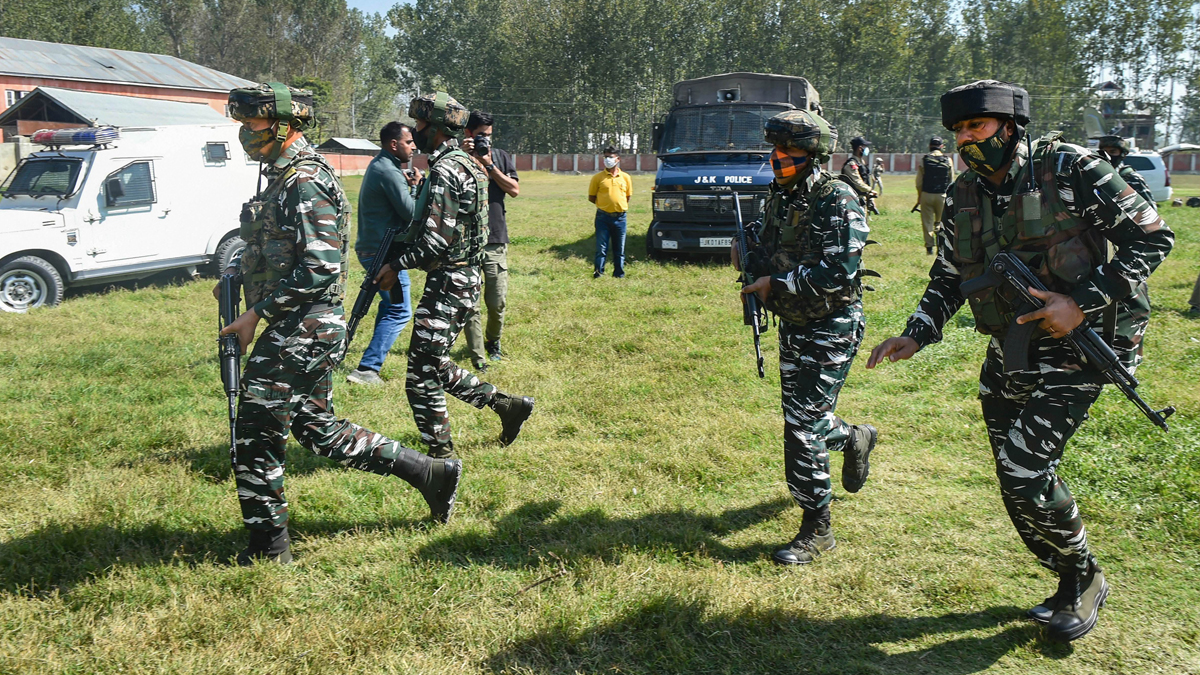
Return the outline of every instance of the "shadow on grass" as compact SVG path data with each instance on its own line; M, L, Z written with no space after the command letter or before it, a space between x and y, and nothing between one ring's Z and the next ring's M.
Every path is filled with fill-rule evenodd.
M538 501L525 504L497 520L490 533L468 532L436 540L417 552L423 558L462 564L484 563L502 567L518 568L538 563L539 555L551 551L565 560L589 557L612 563L619 562L622 553L630 549L659 551L672 555L698 554L731 562L749 562L771 553L776 547L758 544L739 548L724 545L718 538L777 517L792 504L789 499L782 498L714 515L698 514L684 510L657 512L633 518L612 518L599 509L556 518L562 504L557 500Z
M128 290L132 291L145 288L163 288L186 285L195 279L181 268L160 272L138 279L79 286L68 286L64 292L64 299L93 295L101 295L116 290Z
M1015 607L998 607L975 613L956 613L933 617L896 617L883 614L833 619L811 619L801 612L747 609L736 613L712 614L704 600L692 601L661 595L621 618L587 630L576 630L565 623L545 628L493 655L485 664L490 672L549 673L608 672L682 673L936 673L940 675L963 675L984 671L1013 650L1027 644L1046 658L1061 658L1070 654L1072 648L1041 641L1038 627L1030 623L1008 624L1020 620L1023 611ZM982 631L990 635L956 637L924 649L893 645L886 651L880 645L966 631Z
M552 253L561 260L582 259L592 264L595 258L596 242L594 234L572 243L555 245L548 247L544 251ZM634 234L627 232L625 247L625 254L627 261L646 261L646 239L645 234ZM607 263L611 264L611 255L612 249L610 244L610 259Z
M231 521L228 528L199 527L187 529L157 523L131 526L52 524L26 535L0 544L0 591L29 596L39 596L53 590L69 591L75 586L117 569L169 565L229 564L246 543L247 536L238 521ZM390 518L366 522L317 518L294 518L288 527L294 541L349 532L409 531L431 526L429 521L400 518Z
M211 445L206 447L190 449L178 455L188 462L192 471L215 483L230 481L232 471L228 445ZM347 469L337 462L314 453L305 448L290 443L286 452L285 478L311 474L321 470L354 470ZM175 458L168 458L173 462Z

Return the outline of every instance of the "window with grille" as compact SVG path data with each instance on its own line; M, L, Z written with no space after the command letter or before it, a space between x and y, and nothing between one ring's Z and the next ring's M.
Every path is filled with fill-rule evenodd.
M667 153L690 152L709 152L758 151L769 150L771 146L764 139L763 129L766 120L787 108L783 106L763 105L715 105L679 109L671 113L666 126L663 147Z
M150 204L156 202L155 189L155 183L151 163L147 161L138 161L130 164L108 176L105 182L107 191L110 180L115 180L119 181L123 194L119 195L108 193L108 201L110 208L119 208Z
M5 97L6 107L10 107L30 92L25 91L11 90L6 90Z

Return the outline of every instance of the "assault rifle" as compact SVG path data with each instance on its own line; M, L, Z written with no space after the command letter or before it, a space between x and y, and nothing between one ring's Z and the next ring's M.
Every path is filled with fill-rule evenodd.
M347 338L346 347L347 351L353 341L358 325L362 319L370 310L371 305L379 289L379 284L375 283L375 278L386 263L388 255L396 237L403 232L407 234L412 232L413 221L408 223L393 225L386 232L366 274L347 324ZM419 218L422 210L422 203L419 197L414 205L414 219ZM409 169L405 173L413 171Z
M1078 353L1109 382L1113 384L1154 423L1165 431L1169 431L1166 419L1176 411L1172 405L1156 412L1134 391L1140 382L1120 362L1116 354L1085 321L1064 336ZM1029 292L1030 287L1043 291L1048 290L1020 259L1011 253L1001 252L992 259L985 274L960 285L964 298L1005 283L1020 294L1023 304L1015 311L1017 317L1044 307L1044 302ZM1028 369L1029 342L1037 322L1017 324L1015 320L1008 330L1003 348L1005 372Z
M752 327L758 374L760 378L765 378L764 359L761 347L761 334L768 329L766 312L756 294L741 294L743 302L743 323ZM741 275L739 280L744 288L756 280L750 276L750 256L745 229L740 208L739 193L733 192L736 233L738 243L740 258Z
M346 347L347 351L352 342L358 325L364 316L370 311L371 305L380 288L375 279L385 264L394 239L402 229L399 225L394 225L387 230L366 274L347 324L347 338Z
M236 433L237 401L240 391L240 364L241 348L238 335L233 333L218 336L219 347L218 351L220 363L222 383L228 400L228 411L230 426L230 460L232 468L236 472ZM223 329L237 319L240 313L239 275L231 274L224 274L220 277L218 294L219 310L219 330Z

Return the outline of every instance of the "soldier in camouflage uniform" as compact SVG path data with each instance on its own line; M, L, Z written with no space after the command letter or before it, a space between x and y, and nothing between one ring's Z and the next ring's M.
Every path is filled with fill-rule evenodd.
M836 545L830 526L831 489L829 452L844 451L842 486L849 492L858 492L869 475L869 455L878 437L872 425L849 425L835 414L837 399L864 334L865 320L862 308L861 255L868 233L866 218L853 187L819 168L836 145L836 130L815 112L795 110L778 114L765 124L765 139L775 146L770 161L776 177L770 186L763 218L750 257L750 277L757 279L741 291L758 294L767 309L779 316L780 364L784 426L785 477L789 490L804 512L801 528L792 542L772 556L780 565L805 565ZM735 244L732 254L735 267L740 264Z
M248 310L221 332L237 334L244 352L252 340L260 318L267 324L252 350L244 371L236 425L236 480L244 524L250 531L250 546L237 557L238 564L250 564L259 558L289 563L288 509L283 490L286 441L290 431L304 447L353 468L402 479L419 489L439 522L450 518L462 467L458 461L433 459L390 439L335 416L332 401L332 372L347 348L342 304L346 283L350 207L334 171L306 140L300 130L312 121L311 93L271 82L257 87L232 90L229 99L230 114L243 124L239 137L248 156L263 163L268 186L244 206L240 235L247 245L225 273L241 275Z
M1150 205L1157 207L1151 191L1142 176L1124 161L1131 150L1127 140L1119 136L1112 135L1100 137L1098 145L1099 149L1117 171L1121 178L1140 195Z
M947 195L938 252L927 289L902 336L888 339L874 349L867 365L910 358L919 350L940 340L945 324L968 299L979 331L992 337L980 376L980 399L1006 510L1024 543L1042 565L1060 575L1057 592L1029 611L1030 618L1047 625L1053 639L1069 642L1091 631L1109 588L1089 546L1079 511L1065 482L1055 473L1065 446L1100 393L1103 379L1062 338L1085 319L1101 327L1130 371L1138 364L1150 307L1143 282L1172 249L1173 235L1155 210L1097 153L1061 141L1057 132L1034 140L1024 128L1029 123L1028 94L1016 85L984 80L950 90L942 99L943 126L955 133L959 152L970 169L959 176ZM1010 289L992 288L964 299L959 284L984 274L987 262L1001 250L1018 255L1051 290L1033 292L1046 303L1042 309L1022 314ZM1004 339L1015 316L1018 323L1040 322L1027 354L1009 354L1013 367L1005 369ZM1117 245L1114 258L1107 260L1106 241Z
M877 192L872 189L870 183L871 177L866 155L871 144L867 139L859 136L851 139L851 154L841 168L842 180L852 187L865 204L866 200L879 196Z
M407 394L419 432L433 457L454 457L445 391L480 409L489 405L502 419L501 444L512 444L534 407L533 398L506 395L450 360L449 351L471 313L478 307L481 287L483 250L487 235L487 178L472 158L459 148L457 138L468 120L468 111L443 91L413 99L408 114L416 121L414 140L418 149L430 155L429 172L417 201L417 220L410 237L393 246L391 258L376 277L384 289L391 288L400 269L425 269L427 273L425 289L418 306L408 355Z

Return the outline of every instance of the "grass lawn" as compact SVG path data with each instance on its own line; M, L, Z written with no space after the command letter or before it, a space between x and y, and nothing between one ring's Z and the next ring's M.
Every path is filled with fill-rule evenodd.
M1094 633L1068 647L1047 642L1022 613L1054 590L1055 581L1022 546L1002 508L975 392L986 339L974 333L966 311L950 323L944 341L907 362L867 371L861 354L840 400L840 414L881 430L870 482L855 496L836 488L832 516L839 547L804 569L779 569L769 554L796 533L801 515L784 488L775 330L765 335L768 377L755 377L749 328L742 327L733 271L721 263L647 263L643 250L652 176L636 176L626 280L591 279L592 207L585 199L588 177L529 173L510 207L510 278L504 361L485 376L503 390L537 397L537 408L515 445L501 448L495 414L450 400L456 448L467 464L455 520L430 527L421 496L401 482L341 468L292 444L287 472L296 565L240 569L226 564L245 540L227 461L227 425L217 366L212 281L162 277L105 291L74 291L60 308L0 317L0 401L0 672L399 673L1200 673L1200 323L1182 316L1200 264L1200 209L1162 207L1177 236L1176 249L1151 280L1155 307L1139 389L1153 406L1177 405L1169 436L1155 429L1117 392L1107 390L1070 446L1060 469L1075 493L1113 592ZM866 263L884 276L866 299L867 349L899 331L922 291L928 266L913 203L912 177L889 177ZM338 413L414 446L420 444L404 394L406 331L383 371L385 388L352 388L343 381L369 339L369 320L335 379ZM1200 195L1200 178L1175 176L1177 195Z

